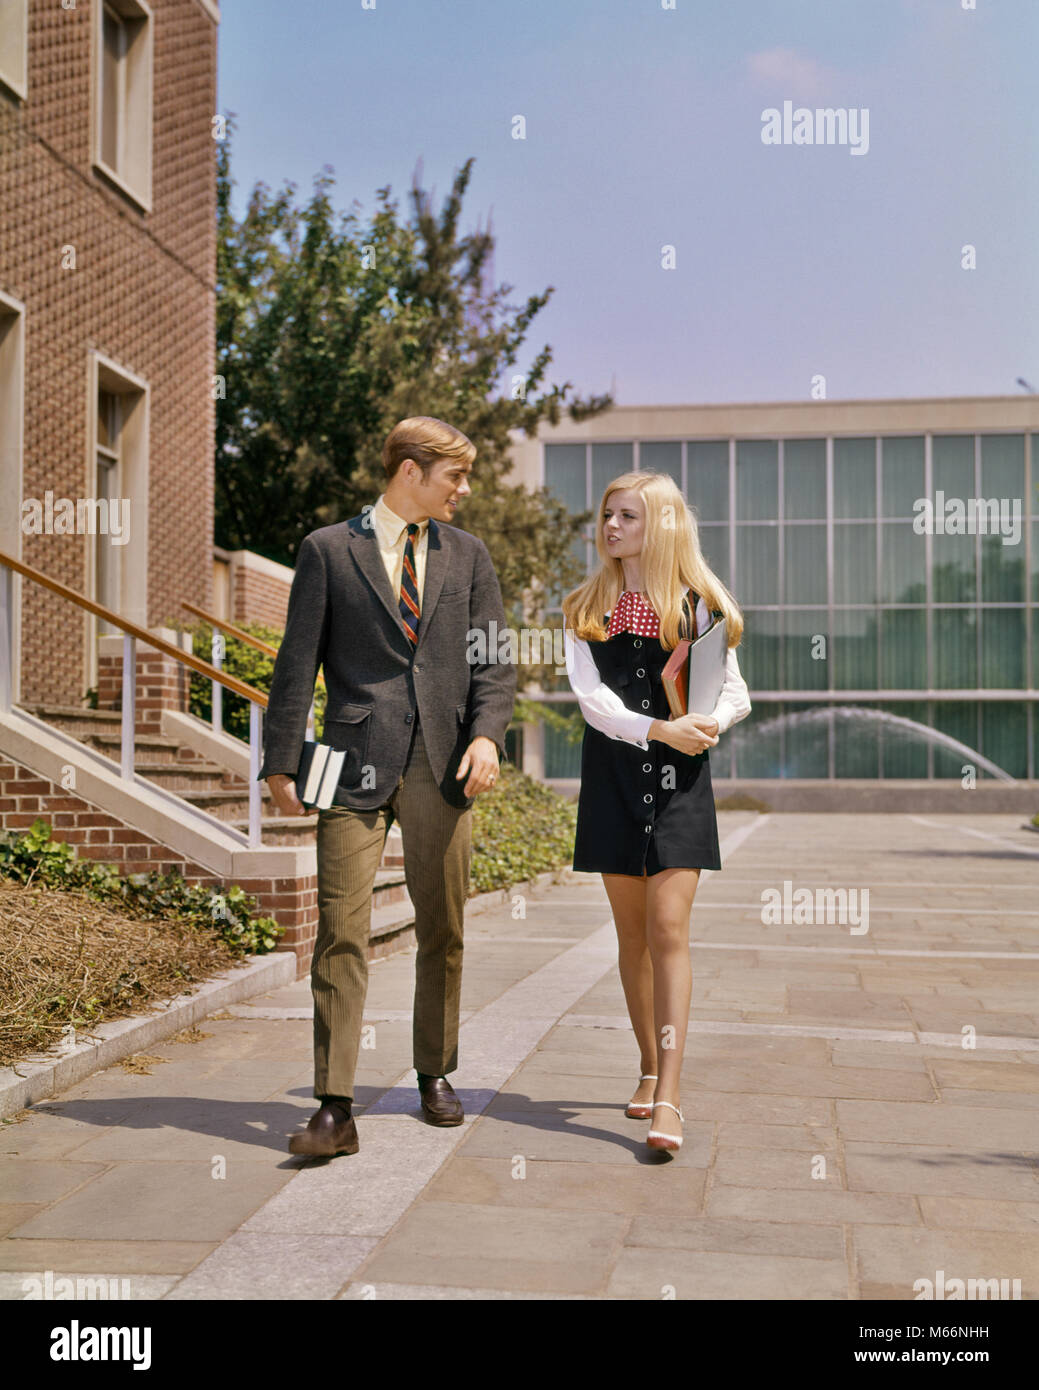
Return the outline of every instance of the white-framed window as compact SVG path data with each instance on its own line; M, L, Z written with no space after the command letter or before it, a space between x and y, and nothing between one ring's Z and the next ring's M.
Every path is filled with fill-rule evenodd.
M151 209L153 70L153 22L151 8L142 0L96 0L93 9L93 161L95 168L146 211Z
M99 514L111 516L114 508L120 506L123 495L120 462L120 444L123 397L119 394L100 386L98 392L97 412L96 479L94 494L100 504ZM94 587L95 601L114 611L118 611L120 604L120 546L109 533L101 532L96 536ZM115 627L99 618L99 634L115 633Z
M22 560L21 508L24 476L23 455L25 307L22 303L0 292L0 549L17 559ZM9 695L15 704L20 699L21 633L21 577L15 573L12 577L11 646L9 671L0 671L0 684L9 673ZM0 663L7 664L8 653L0 649Z
M0 82L12 93L23 101L27 98L27 64L28 0L0 0Z
M90 513L94 519L88 547L87 593L96 602L143 627L148 625L149 386L145 380L96 351L90 354L88 375L89 423L86 495L91 499ZM97 684L97 638L120 631L99 617L88 615L88 686Z

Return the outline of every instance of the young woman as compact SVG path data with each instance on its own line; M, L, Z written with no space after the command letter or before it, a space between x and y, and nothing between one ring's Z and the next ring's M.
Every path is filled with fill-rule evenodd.
M602 567L564 600L566 670L586 721L574 860L575 870L601 873L618 933L620 976L641 1059L639 1084L625 1112L632 1118L650 1118L649 1147L676 1151L681 1145L680 1077L691 997L689 918L701 869L721 868L708 750L751 706L735 653L743 628L742 614L731 594L707 566L701 552L695 522L677 486L668 475L632 472L610 482L599 508L595 540ZM705 632L715 612L727 618L728 640L724 684L715 708L672 719L660 675L680 636L689 635L693 604L697 633Z

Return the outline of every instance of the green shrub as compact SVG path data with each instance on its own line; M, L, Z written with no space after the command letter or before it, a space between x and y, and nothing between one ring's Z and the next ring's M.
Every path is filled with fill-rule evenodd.
M202 885L189 885L176 870L163 875L154 870L122 877L111 864L79 859L75 849L67 843L53 840L47 823L39 818L26 833L0 832L0 875L26 884L36 881L48 887L84 891L91 900L135 918L176 918L196 926L214 930L225 944L244 955L272 952L285 930L271 917L253 916L256 900L235 884L222 893Z
M562 734L568 743L580 743L583 737L586 721L578 708L568 714L562 713L555 704L538 701L518 696L516 700L511 727L526 723L540 723Z
M224 635L225 647L221 670L265 694L269 694L275 659L230 636ZM248 743L250 718L248 700L224 688L222 700L222 725L225 732ZM212 722L212 681L196 672L190 672L189 711L198 718ZM181 625L181 630L192 633L192 654L208 662L212 661L212 625L200 622L192 626ZM254 622L238 624L242 630L272 646L279 647L284 635L282 630ZM315 686L315 716L317 729L322 727L326 696L325 687L320 683Z
M471 891L475 893L508 888L542 873L571 866L576 820L576 805L508 763L502 765L496 789L479 796L474 803Z

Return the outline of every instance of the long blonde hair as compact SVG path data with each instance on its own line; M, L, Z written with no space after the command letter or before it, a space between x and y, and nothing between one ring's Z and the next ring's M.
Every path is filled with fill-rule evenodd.
M611 493L622 490L638 491L644 504L645 516L640 570L646 598L660 619L660 642L665 649L672 650L679 640L683 597L689 587L703 599L709 611L720 611L727 620L728 647L737 647L743 633L743 617L736 600L708 566L701 551L696 521L674 480L667 474L639 472L621 475L608 484L597 512L595 541L601 567L562 601L564 620L580 640L605 641L607 630L602 616L613 609L625 586L622 561L608 554L603 537L604 515Z

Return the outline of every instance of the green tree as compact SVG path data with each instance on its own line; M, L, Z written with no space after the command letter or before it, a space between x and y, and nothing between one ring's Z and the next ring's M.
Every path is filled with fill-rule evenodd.
M532 321L554 292L551 286L519 307L507 303L512 285L484 286L494 239L488 230L459 237L459 222L473 159L459 171L439 216L415 177L411 193L413 217L402 222L388 187L377 190L378 209L366 226L354 212L336 214L332 204L333 172L324 169L305 208L295 206L293 185L276 194L258 183L240 221L231 214L231 118L227 138L218 147L217 356L226 394L217 401L216 530L219 545L246 548L293 566L300 541L311 530L358 514L384 487L380 448L396 421L413 414L437 415L464 431L478 448L472 487L457 523L483 538L494 560L511 623L539 620L539 593L572 587L584 574L573 558L573 543L590 516L573 516L544 489L533 490L508 482L510 430L534 435L541 420L558 423L564 409L577 422L612 405L612 397L569 398L573 386L542 386L553 353L547 344L535 358L515 394L497 385L513 366Z

